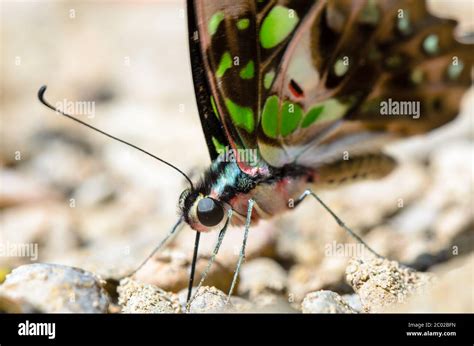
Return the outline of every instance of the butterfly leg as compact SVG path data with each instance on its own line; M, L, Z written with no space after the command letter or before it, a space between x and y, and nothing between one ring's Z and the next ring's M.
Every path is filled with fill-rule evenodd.
M307 189L297 200L294 205L297 205L304 200L307 196L311 195L329 212L336 221L340 227L341 227L351 236L358 242L362 244L373 254L377 257L383 259L386 257L381 256L365 243L360 236L359 236L347 226L314 192L309 189Z
M245 258L245 250L250 226L253 207L254 203L255 203L253 199L248 200L248 207L245 226L243 242L240 251L239 257L236 268L228 295L227 302L229 302L235 286L240 270L241 265L243 262Z
M203 284L209 272L211 267L214 262L220 248L233 212L231 208L230 210L229 208L227 221L223 228L219 233L216 243L211 256L205 269L202 275L199 283L195 291L195 293L188 301L186 305L186 310L189 311L190 305L196 296Z

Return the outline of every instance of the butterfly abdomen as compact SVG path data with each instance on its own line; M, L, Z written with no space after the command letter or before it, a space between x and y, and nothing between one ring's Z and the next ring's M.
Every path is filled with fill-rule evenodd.
M379 179L389 174L396 166L396 162L392 157L382 153L370 153L368 154L351 157L346 160L341 160L327 164L315 170L312 182L315 188L335 187L344 184L369 179Z

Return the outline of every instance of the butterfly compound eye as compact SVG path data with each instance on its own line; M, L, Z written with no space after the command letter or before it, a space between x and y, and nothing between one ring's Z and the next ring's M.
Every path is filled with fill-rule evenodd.
M218 202L211 198L207 197L202 199L198 202L197 209L197 216L200 222L205 226L211 227L215 226L221 222L224 216L224 211L222 205Z

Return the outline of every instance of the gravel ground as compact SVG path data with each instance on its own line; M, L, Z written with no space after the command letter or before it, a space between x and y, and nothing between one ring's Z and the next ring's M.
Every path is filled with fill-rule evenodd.
M178 197L185 184L177 173L141 154L64 119L42 107L36 99L37 89L46 82L49 86L47 97L53 102L67 100L95 101L95 114L86 121L165 158L195 177L210 163L197 114L187 50L186 21L181 17L183 2L156 2L146 4L77 2L2 2L2 76L0 181L0 312L182 313L203 312L369 313L382 311L473 312L474 220L473 206L474 100L472 90L465 98L459 119L432 133L393 144L387 150L401 162L397 170L383 180L362 182L330 191L321 191L319 196L375 249L390 260L373 259L353 241L317 203L307 200L293 212L252 227L248 241L247 256L233 297L225 304L244 231L230 228L208 278L188 308L185 301L194 234L188 227L132 277L123 279L139 265L175 222ZM204 270L218 234L212 233L202 235L198 274ZM444 14L467 13L460 5L453 11L446 2L437 6ZM462 28L473 30L472 18L463 17Z

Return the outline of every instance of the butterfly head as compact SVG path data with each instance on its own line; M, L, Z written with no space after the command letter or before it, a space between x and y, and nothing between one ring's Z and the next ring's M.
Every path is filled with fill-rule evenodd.
M185 220L195 231L206 232L214 230L219 230L223 228L227 220L227 214L229 206L225 203L209 196L203 194L197 190L187 189L182 192L179 201L179 208Z

